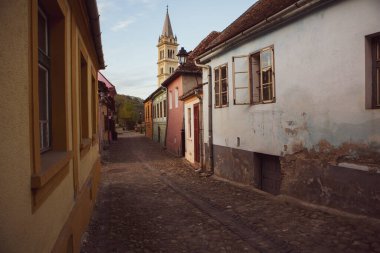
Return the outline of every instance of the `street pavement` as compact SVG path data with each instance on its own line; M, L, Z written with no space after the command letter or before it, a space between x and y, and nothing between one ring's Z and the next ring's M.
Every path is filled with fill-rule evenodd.
M94 211L87 232L83 235L81 253L144 252L194 252L198 253L253 252L380 252L380 222L372 219L346 216L335 212L326 212L297 204L286 202L278 198L254 189L249 186L241 186L212 177L205 177L197 173L186 160L170 155L157 144L140 134L131 132L126 132L119 135L119 140L113 143L103 156L102 177Z

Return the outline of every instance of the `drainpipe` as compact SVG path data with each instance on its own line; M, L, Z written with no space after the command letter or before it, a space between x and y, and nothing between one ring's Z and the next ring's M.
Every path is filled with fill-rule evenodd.
M212 113L212 89L211 84L212 86L212 81L211 70L212 72L211 66L207 65L198 64L196 61L194 61L195 65L204 69L208 69L208 133L209 153L209 172L211 176L214 172L214 168L213 147L213 142Z
M200 131L201 136L200 154L200 167L202 170L203 166L203 160L204 156L203 151L203 141L204 137L203 128L203 100L202 96L199 95L198 90L197 88L195 91L195 95L199 100L199 115L200 119L199 124L202 128L198 128L202 131Z

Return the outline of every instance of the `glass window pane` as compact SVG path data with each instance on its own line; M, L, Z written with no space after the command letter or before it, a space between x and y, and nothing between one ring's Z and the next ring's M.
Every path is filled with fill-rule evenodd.
M217 69L214 71L215 77L215 82L219 80L219 69Z
M272 66L272 51L273 50L269 49L267 50L266 50L262 52L261 53L260 57L261 63L261 68L264 68Z
M220 104L219 105L219 100L220 94L218 93L216 94L215 95L215 106L219 106Z
M273 99L272 90L272 84L270 83L268 84L264 84L263 87L263 100L265 101L269 101Z
M262 71L262 80L263 84L270 83L272 82L272 70L273 69L269 68Z
M40 50L46 54L47 54L47 23L45 18L41 11L39 11L38 18L38 46Z
M222 80L222 92L226 92L228 87L227 80Z
M227 98L227 93L222 93L222 105L227 105L228 97Z
M219 93L220 91L219 87L220 88L219 86L219 82L215 82L215 93Z
M228 67L224 66L222 67L221 68L221 78L224 79L227 77L227 68Z
M39 69L39 76L38 74L39 82L39 108L40 120L48 120L48 72L44 68L40 66Z

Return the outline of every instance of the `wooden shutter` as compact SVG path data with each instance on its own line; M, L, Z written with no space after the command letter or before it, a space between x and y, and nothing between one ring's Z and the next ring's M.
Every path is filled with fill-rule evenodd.
M249 75L249 57L247 56L236 56L232 58L233 68L233 93L234 103L235 105L239 105L250 104L250 100Z

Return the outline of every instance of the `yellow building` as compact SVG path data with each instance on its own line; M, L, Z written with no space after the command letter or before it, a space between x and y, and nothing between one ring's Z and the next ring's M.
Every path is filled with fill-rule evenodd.
M104 65L96 0L14 0L0 2L0 22L1 26L0 47L1 56L0 81L3 93L0 114L1 119L0 132L1 141L0 150L0 252L14 253L79 252L80 239L88 223L96 195L100 169L97 124L97 73Z
M158 82L158 86L171 75L178 66L177 51L178 44L177 43L177 38L178 37L174 36L169 16L167 9L167 11L162 32L162 33L159 39L157 47L158 49L158 63L157 61L158 69L158 76L157 74Z

